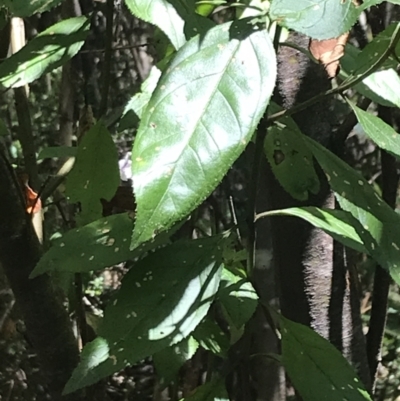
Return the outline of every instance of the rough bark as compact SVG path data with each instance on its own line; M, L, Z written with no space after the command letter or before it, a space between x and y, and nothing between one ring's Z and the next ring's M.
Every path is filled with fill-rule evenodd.
M365 384L370 387L365 350L365 341L362 330L357 294L352 283L352 278L349 273L343 250L338 250L334 259L334 246L332 238L320 230L297 218L291 217L275 217L270 220L273 245L273 262L277 270L280 305L283 314L291 320L310 326L338 347L356 368ZM322 67L312 63L303 53L288 47L282 47L278 55L278 100L284 107L288 108L330 88L330 82ZM325 100L293 116L301 131L328 148L342 149L343 143L335 143L331 113L331 101ZM264 181L270 194L269 209L280 209L289 207L311 205L321 207L333 207L333 197L324 175L320 173L321 190L317 195L311 196L307 202L299 202L286 193L269 170ZM308 47L308 38L298 34L292 34L289 40L304 48Z

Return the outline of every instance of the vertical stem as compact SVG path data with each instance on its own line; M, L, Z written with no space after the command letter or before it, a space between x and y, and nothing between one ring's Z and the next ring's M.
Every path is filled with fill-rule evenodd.
M113 27L114 5L114 0L107 0L106 5L106 41L105 46L104 61L102 73L102 86L101 101L99 111L99 118L105 115L107 111L109 91L110 84L111 70L111 66L113 35Z

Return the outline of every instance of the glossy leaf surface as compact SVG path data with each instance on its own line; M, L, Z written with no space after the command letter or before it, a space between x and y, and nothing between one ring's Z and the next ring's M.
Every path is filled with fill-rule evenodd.
M219 25L211 30L203 37L195 37L179 51L161 78L144 114L134 144L132 157L134 190L137 202L137 219L132 246L151 238L154 233L168 228L176 221L183 218L210 194L248 143L267 105L275 83L276 73L276 57L267 31L256 29L246 21L242 20L236 23Z
M188 336L204 318L219 286L222 257L222 240L219 236L196 240L176 242L147 256L130 269L122 281L121 287L106 309L102 323L97 333L108 343L108 352L99 359L97 350L93 350L96 366L89 365L91 359L89 353L85 351L87 347L92 351L93 345L89 344L84 349L84 357L74 372L66 387L66 392L71 392L95 382L165 348L178 343Z
M342 355L333 345L310 328L281 317L279 319L281 328L282 340L282 361L292 383L304 401L318 401L322 400L331 401L343 400L362 401L371 401L370 396L353 369Z
M85 17L76 17L61 21L42 32L29 42L19 51L5 60L0 65L0 84L6 87L19 87L32 82L44 74L49 72L62 65L76 54L82 46L88 33L89 27L89 20Z
M295 207L291 208L271 211L267 213L263 213L263 217L279 215L286 215L299 217L313 225L315 227L320 228L329 234L336 240L340 242L344 245L352 248L362 253L368 253L354 227L359 227L359 231L361 229L360 224L350 213L341 210L323 209L315 207Z
M31 274L31 278L46 272L54 271L65 272L87 272L100 270L140 256L148 251L166 243L171 235L177 227L175 227L168 231L161 233L152 240L141 245L133 251L130 250L130 239L134 224L134 218L127 213L123 213L103 218L95 221L85 226L70 230L60 238L56 240L50 248L42 257Z

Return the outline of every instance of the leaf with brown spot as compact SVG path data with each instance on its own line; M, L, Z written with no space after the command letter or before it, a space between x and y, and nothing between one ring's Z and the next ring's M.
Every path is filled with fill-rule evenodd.
M338 74L339 70L339 62L340 58L344 55L344 49L350 32L347 32L337 38L330 39L324 40L320 40L310 39L309 50L314 57L323 65L327 73L330 78L334 78Z

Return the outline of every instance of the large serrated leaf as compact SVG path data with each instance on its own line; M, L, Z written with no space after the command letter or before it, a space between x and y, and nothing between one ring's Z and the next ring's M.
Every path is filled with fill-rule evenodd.
M389 125L383 121L378 117L371 114L363 110L352 104L351 104L358 121L369 138L377 144L381 148L400 158L400 135Z
M363 9L357 6L355 2L349 0L345 1L329 0L316 0L312 1L306 0L271 0L270 17L281 25L302 33L313 38L321 40L326 39L335 38L348 31L354 25Z
M248 143L269 101L276 80L276 57L268 32L249 25L248 21L241 20L232 24L224 24L210 30L205 37L196 37L181 48L160 80L144 114L134 144L132 158L134 187L137 204L137 221L132 242L134 246L152 236L155 231L167 229L171 224L187 215L209 195Z
M368 252L382 267L389 271L395 281L400 285L400 215L390 208L374 190L372 186L356 171L332 153L308 137L303 137L315 157L327 176L330 186L334 191L342 209L351 213L361 224L354 227Z
M341 400L364 401L371 401L371 398L354 370L338 350L327 340L308 327L291 321L281 316L279 319L281 328L282 340L282 361L293 385L304 401L334 401Z
M164 232L157 236L149 242L144 243L131 252L130 247L130 239L134 224L134 220L127 213L123 213L100 219L82 227L71 230L55 241L52 246L42 257L31 274L32 278L37 276L45 272L87 272L94 271L109 267L128 260L132 260L148 251L166 243L171 235L177 227L172 228L172 230Z
M336 240L340 242L344 245L352 248L362 253L368 253L367 249L364 247L363 242L357 233L355 227L357 226L361 231L360 222L349 213L342 210L323 209L315 207L295 207L291 208L271 211L262 213L262 217L281 215L295 216L301 218L314 226L323 230L330 235Z
M102 217L102 207L101 198L110 201L114 195L120 183L120 174L118 164L118 154L111 136L106 127L100 121L87 132L86 132L78 147L76 158L74 165L66 180L66 192L71 202L80 202L81 208L81 212L79 216L79 222L81 226L89 223Z
M212 21L205 18L195 13L195 2L191 0L125 0L128 7L135 16L145 21L155 25L163 31L168 37L175 48L178 49L185 44L186 41L199 33L203 33L214 25Z
M62 65L71 58L79 51L83 44L89 31L89 20L85 17L76 17L61 21L42 32L29 42L19 51L5 60L0 65L0 84L6 87L19 87L30 83L37 79L44 74L49 72Z
M3 0L0 4L6 6L12 15L18 17L27 17L31 16L36 13L41 13L47 11L61 3L64 0Z
M103 321L98 331L100 337L106 340L109 348L108 355L101 360L97 356L97 350L93 349L93 356L101 362L91 368L87 362L92 360L84 349L84 358L75 370L65 389L67 393L89 385L111 374L120 370L128 364L132 364L165 348L179 342L190 334L202 320L206 314L218 288L220 278L223 238L219 236L195 240L177 242L153 253L138 262L124 277L120 289L106 309ZM87 347L93 347L90 343Z

